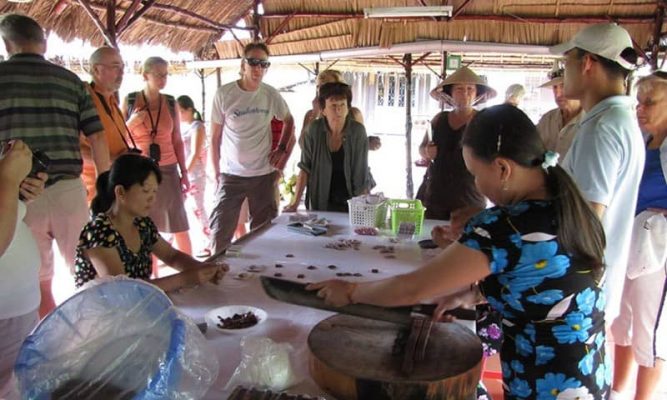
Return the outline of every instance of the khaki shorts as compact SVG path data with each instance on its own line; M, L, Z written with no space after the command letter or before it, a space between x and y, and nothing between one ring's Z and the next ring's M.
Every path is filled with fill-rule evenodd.
M89 219L89 212L86 201L86 192L82 180L78 178L59 181L47 188L38 198L27 204L27 211L24 221L31 231L37 244L41 257L40 282L52 280L54 273L54 255L52 246L54 239L69 269L73 273L76 250L78 244L80 232Z

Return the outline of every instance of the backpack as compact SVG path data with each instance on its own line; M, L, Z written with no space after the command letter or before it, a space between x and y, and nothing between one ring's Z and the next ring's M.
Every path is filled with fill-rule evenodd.
M132 92L128 94L127 99L128 103L127 120L130 118L133 112L136 101L137 95L141 92ZM166 97L169 111L171 116L174 121L176 114L176 101L174 97L170 95L165 94L164 96Z

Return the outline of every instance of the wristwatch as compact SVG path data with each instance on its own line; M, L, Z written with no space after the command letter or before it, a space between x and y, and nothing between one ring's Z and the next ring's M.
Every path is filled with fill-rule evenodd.
M286 152L286 145L281 143L277 147L280 151L285 152Z

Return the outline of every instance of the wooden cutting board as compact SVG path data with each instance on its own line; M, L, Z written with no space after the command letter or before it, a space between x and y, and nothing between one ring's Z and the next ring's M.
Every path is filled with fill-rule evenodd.
M310 374L320 387L340 400L390 400L430 399L447 400L472 400L476 398L476 388L481 376L482 360L482 348L480 340L472 331L456 323L434 323L423 361L416 362L412 373L407 377L401 370L404 356L391 354L399 330L406 328L396 324L345 315L336 315L322 321L313 328L307 341L311 351Z

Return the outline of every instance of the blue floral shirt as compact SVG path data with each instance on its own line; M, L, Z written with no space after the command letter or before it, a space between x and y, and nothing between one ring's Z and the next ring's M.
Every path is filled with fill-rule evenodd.
M501 356L506 399L549 399L576 398L601 399L607 397L611 376L611 367L604 350L604 296L591 268L586 265L575 265L572 258L561 248L558 238L558 224L553 202L530 200L506 207L495 207L482 212L471 219L459 241L465 246L482 252L487 256L491 273L480 285L488 303L502 315L505 340L502 347Z

